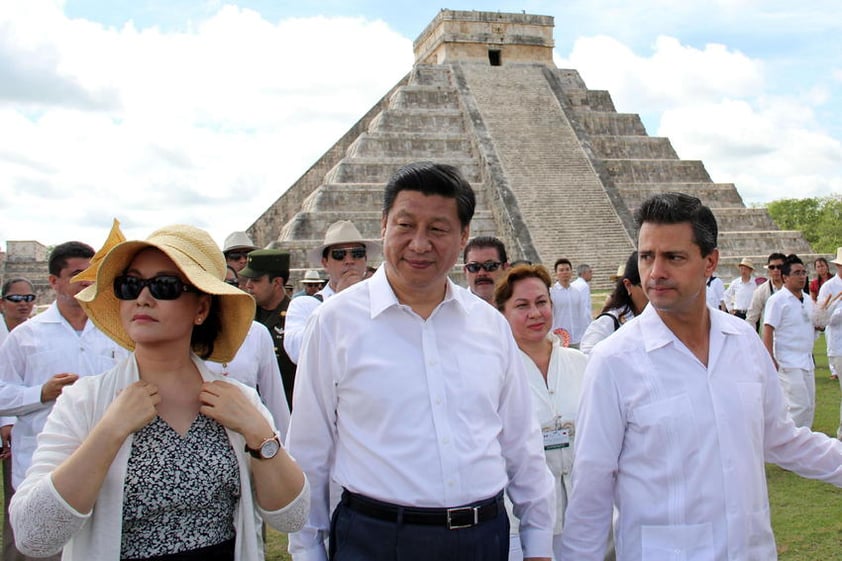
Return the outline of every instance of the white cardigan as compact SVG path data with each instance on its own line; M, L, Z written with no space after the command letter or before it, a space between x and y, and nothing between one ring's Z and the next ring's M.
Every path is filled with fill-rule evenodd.
M102 375L81 378L74 384L64 389L38 438L38 446L25 479L14 495L10 508L10 517L19 550L28 556L50 556L64 549L62 561L116 560L120 559L123 494L127 465L131 450L133 435L126 439L109 469L94 507L89 514L79 513L63 500L53 485L49 474L79 447L121 389L139 380L136 360L133 355ZM235 560L240 561L260 560L264 559L259 517L281 532L296 532L304 524L309 508L309 485L307 481L298 497L283 509L267 512L260 508L254 499L244 437L237 432L225 429L237 459L240 475L241 495L234 519L236 538ZM273 426L272 418L255 391L235 381L212 374L194 354L193 360L204 381L224 380L238 385Z

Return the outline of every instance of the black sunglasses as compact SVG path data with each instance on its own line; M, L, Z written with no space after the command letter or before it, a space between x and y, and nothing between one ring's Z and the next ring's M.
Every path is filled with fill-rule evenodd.
M778 270L782 268L782 265L781 265L769 264L771 265L767 265L767 269L772 270Z
M134 300L138 298L144 287L148 287L151 295L157 300L176 300L183 292L200 292L194 287L185 283L175 276L171 275L161 275L148 279L142 279L134 276L124 275L115 278L113 285L115 296L121 300Z
M7 295L2 298L6 300L15 303L19 303L24 302L29 303L33 302L37 297L33 294L28 294L24 295L16 294Z
M482 269L488 272L493 272L497 270L502 264L501 262L488 261L483 263L473 262L466 263L465 266L466 270L471 273L478 273Z
M226 254L225 253L226 260L233 260L237 261L242 259L246 259L248 255L248 252L230 252Z
M360 247L348 249L331 249L330 254L333 259L340 261L345 259L346 255L350 252L351 257L354 259L361 259L366 257L366 248Z

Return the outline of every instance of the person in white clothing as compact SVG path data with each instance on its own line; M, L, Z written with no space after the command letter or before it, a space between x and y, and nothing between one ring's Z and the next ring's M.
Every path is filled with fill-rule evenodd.
M763 324L763 316L766 303L770 296L783 288L783 283L780 271L786 256L778 252L768 255L766 267L769 277L766 281L757 286L753 294L750 306L745 318L748 323L753 326L759 331Z
M11 502L10 513L19 549L34 556L46 556L63 549L63 561L131 559L263 559L258 516L280 531L293 531L302 525L310 498L306 478L281 445L271 417L254 390L234 381L215 376L206 369L202 360L231 361L252 323L254 304L252 297L224 282L226 265L221 251L205 231L180 224L156 230L144 241L126 241L115 245L95 267L96 282L76 295L93 324L132 354L102 375L83 378L63 392L45 425L29 472Z
M758 286L755 278L753 274L754 270L753 262L747 258L743 258L738 265L740 276L732 280L725 293L724 300L725 307L727 312L744 320L751 305L753 295Z
M292 300L287 310L285 327L284 348L293 363L298 363L306 322L310 316L320 304L345 289L365 279L368 258L380 248L378 241L364 239L354 224L347 220L341 220L329 225L323 243L308 252L308 258L312 265L324 267L330 279L326 286L311 296L300 296Z
M815 382L812 352L817 332L814 326L814 313L812 299L804 291L807 272L800 258L793 254L787 257L782 268L783 289L772 295L767 302L762 335L764 344L769 352L777 369L782 389L786 398L788 410L796 426L812 427L815 410Z
M553 304L553 331L564 330L570 335L569 347L578 348L582 337L591 320L590 309L586 308L586 295L580 290L572 286L572 264L568 258L560 258L555 261L554 270L557 280L551 288L550 292Z
M507 321L496 309L447 278L468 239L476 200L472 188L454 166L421 161L398 169L386 184L381 225L385 261L372 277L345 290L320 305L308 323L301 353L288 441L289 449L312 481L314 499L309 520L302 531L290 536L289 548L294 560L326 560L325 537L329 537L330 558L417 561L507 560L509 540L508 521L502 497L504 489L513 501L526 558L550 559L554 521L553 482L544 459L540 428L531 413L531 399L524 367ZM331 519L329 493L331 481L345 489Z
M553 532L553 551L555 559L559 557L565 510L569 493L577 410L587 357L580 351L563 347L561 339L551 332L552 320L552 302L549 295L551 279L545 268L539 265L519 265L509 270L498 282L495 291L495 304L509 322L526 371L532 396L533 414L542 429L546 462L554 478L556 503L556 520ZM523 559L516 517L510 513L511 527L509 561L519 561Z
M706 293L706 298L707 304L715 309L722 309L724 306L725 287L721 278L717 277L714 272L707 280Z
M824 321L826 325L825 334L828 360L833 366L830 372L842 373L842 304L839 304L842 300L842 246L837 250L837 257L830 262L835 265L837 273L822 285L818 292L817 304L821 309L825 317ZM840 403L840 421L836 436L842 441L842 403ZM842 388L842 376L838 376L841 390Z
M612 336L610 343L596 346L589 358L578 417L574 451L573 482L562 540L561 561L601 561L605 547L603 538L613 519L617 559L625 561L652 561L666 559L696 559L710 561L756 560L771 561L777 558L766 488L765 461L803 475L842 486L842 442L794 424L786 409L786 404L772 360L757 334L745 321L706 306L705 282L718 263L717 223L711 210L694 197L679 193L661 193L644 200L636 210L640 275L650 303L642 313Z
M464 272L469 290L474 294L493 305L495 286L497 281L509 267L508 259L504 243L497 238L490 236L477 236L469 241L463 251Z
M571 286L572 286L582 291L585 296L585 308L590 316L592 305L590 283L593 275L593 271L590 265L586 264L581 264L576 267L577 273L577 278L571 282Z
M582 352L588 355L596 344L607 338L627 322L640 314L648 303L645 293L641 286L641 281L638 269L638 255L636 251L629 256L625 265L620 267L615 278L615 288L609 296L599 314L591 323L583 336L580 348Z

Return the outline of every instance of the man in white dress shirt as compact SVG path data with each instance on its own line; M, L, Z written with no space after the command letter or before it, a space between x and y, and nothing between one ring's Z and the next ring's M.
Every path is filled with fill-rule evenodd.
M591 353L586 373L577 429L572 489L563 537L562 561L603 561L605 540L616 507L614 526L617 559L625 561L659 561L665 559L703 559L707 561L772 560L777 558L765 482L765 461L772 462L799 474L842 486L842 442L795 426L788 413L773 363L759 337L745 321L706 306L705 282L718 263L717 226L713 213L694 196L665 192L646 199L636 211L640 276L650 302L643 313L612 335L610 345L598 345Z
M585 307L590 317L591 311L591 295L590 284L593 274L591 266L587 264L581 264L576 267L577 273L577 278L570 285L580 290L585 296ZM587 329L587 324L584 328ZM588 323L589 326L590 321Z
M814 327L814 314L812 298L803 291L807 277L807 272L800 258L793 254L787 257L782 267L783 288L771 296L767 302L762 335L764 343L778 370L778 375L790 415L797 426L811 427L815 411L815 389L814 364L812 354L817 332Z
M312 265L320 265L325 269L329 277L329 282L320 290L311 295L296 298L291 301L287 311L285 330L284 348L292 361L298 363L306 322L310 316L320 304L339 292L364 279L369 255L379 250L379 244L371 240L365 240L352 222L347 220L340 220L330 225L326 232L324 242L309 252L308 258Z
M553 331L563 329L568 333L570 338L569 347L578 349L581 339L591 320L591 311L587 308L586 295L581 291L572 285L572 264L568 258L558 258L553 266L557 280L550 289L550 294L553 307Z
M733 279L726 290L724 298L725 305L728 312L742 319L745 319L752 300L753 294L757 287L754 275L754 266L752 261L748 258L743 258L738 265L740 276Z
M412 561L477 559L503 561L508 557L508 523L502 497L504 488L513 502L526 559L549 559L552 553L554 492L552 479L544 461L541 431L531 414L531 397L523 365L506 319L496 310L447 278L468 238L476 199L470 186L453 166L421 162L400 168L386 185L381 226L385 262L371 278L357 284L321 304L307 325L288 440L288 449L308 475L312 490L311 514L304 530L289 537L293 560L326 560L323 539L329 534L332 560L367 559ZM346 490L331 520L328 508L328 489L331 480Z
M816 304L826 310L827 316L827 324L825 332L828 360L833 366L832 372L842 373L842 246L837 251L836 259L831 261L836 267L838 273L823 283L819 291ZM840 403L840 421L836 436L842 441L842 403ZM842 376L838 376L840 386L842 390Z
M41 431L55 401L65 386L72 384L81 376L101 374L128 356L128 352L106 336L90 322L75 297L91 281L72 282L72 278L87 268L95 252L91 247L80 242L68 242L56 246L51 253L48 262L50 284L56 293L56 300L48 309L21 325L11 332L0 350L0 414L17 416L12 435L12 484L16 489L23 480L36 447L36 438Z

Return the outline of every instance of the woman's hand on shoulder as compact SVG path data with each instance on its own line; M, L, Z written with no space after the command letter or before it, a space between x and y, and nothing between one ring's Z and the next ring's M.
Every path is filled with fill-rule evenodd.
M109 406L101 422L119 433L124 438L141 429L151 422L157 414L156 406L161 400L158 390L156 385L141 380L130 385L123 389Z
M273 428L256 407L236 385L225 381L204 382L199 396L201 413L215 420L224 426L243 435L248 443L254 447L273 434Z

